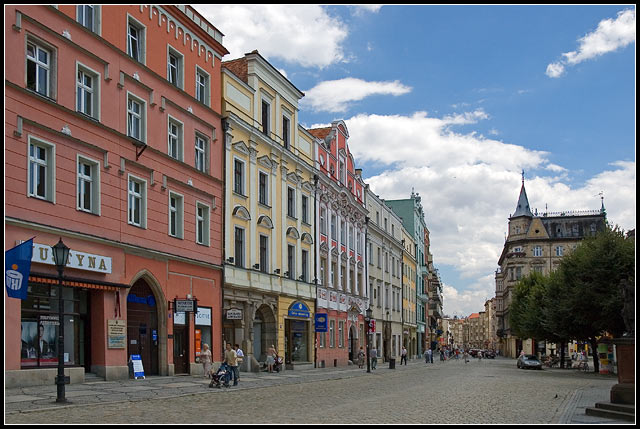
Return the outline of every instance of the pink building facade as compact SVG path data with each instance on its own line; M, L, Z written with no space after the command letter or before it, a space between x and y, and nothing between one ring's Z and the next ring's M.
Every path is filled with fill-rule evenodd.
M318 286L317 291L317 314L327 313L327 333L316 333L317 363L319 367L346 366L349 360L355 363L360 346L365 347L365 335L364 316L369 303L365 257L366 215L364 185L360 172L356 167L348 145L349 134L345 122L340 120L332 122L331 127L308 130L316 139L316 168L319 172L317 191L317 224L316 257Z
M220 360L224 193L223 174L224 152L221 124L221 58L228 53L222 44L222 34L189 6L46 6L27 5L5 7L5 251L34 236L34 247L27 300L5 297L5 386L52 384L58 362L56 341L59 325L65 330L64 361L72 383L81 382L89 371L107 380L127 378L129 357L140 354L146 374L167 375L202 371L197 359L202 342L211 345L214 360ZM71 250L63 281L64 322L58 318L58 280L50 248L61 238ZM175 299L195 300L194 312L174 312Z

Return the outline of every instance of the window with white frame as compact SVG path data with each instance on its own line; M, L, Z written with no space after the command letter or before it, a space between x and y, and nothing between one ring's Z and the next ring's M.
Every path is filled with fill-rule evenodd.
M302 195L302 222L309 224L308 213L308 197L304 195Z
M338 336L338 345L340 348L344 347L344 321L339 321Z
M282 135L283 143L285 148L288 149L290 145L290 120L287 116L283 115L282 120Z
M210 75L203 70L196 66L196 87L195 91L196 99L202 103L208 106L210 105Z
M244 265L245 245L245 230L242 228L236 226L234 236L234 247L235 265L238 267L244 268L245 264Z
M78 155L77 164L77 210L100 215L100 174L99 162Z
M209 225L210 221L209 214L209 206L201 203L196 203L196 243L199 244L209 246Z
M184 199L182 195L169 191L169 230L168 232L170 236L182 239L183 237L183 230Z
M133 18L129 16L128 18L127 35L127 54L133 59L142 63L145 63L145 27Z
M346 183L346 171L345 162L343 158L341 157L339 161L339 171L340 181L344 186Z
M182 161L183 159L183 132L184 128L182 123L169 115L168 124L168 155L173 158Z
M269 175L259 170L258 177L258 195L259 199L258 201L260 204L268 206L269 204Z
M266 273L268 272L269 254L269 237L264 235L259 235L259 255L260 271Z
M245 195L244 193L245 183L244 185L245 175L245 163L239 159L234 158L234 192L241 195Z
M295 204L296 202L295 189L290 187L287 187L287 215L295 218L296 213Z
M195 168L200 171L207 172L208 146L208 140L203 136L199 134L196 134L195 141Z
M542 248L541 246L535 246L533 249L533 255L534 257L538 257L542 256L543 253Z
M261 110L262 130L264 135L269 136L270 130L270 103L263 99L261 105Z
M26 56L27 65L26 69L27 73L26 79L27 83L27 88L40 94L48 97L53 98L52 88L53 50L40 42L37 42L28 37Z
M326 235L327 231L325 230L327 229L326 224L326 210L323 206L320 209L320 233Z
M329 325L329 347L334 349L335 345L335 320L330 320Z
M307 282L308 282L308 263L309 253L308 251L303 249L301 253L301 261L302 265L301 269L302 269L301 277L302 281Z
M137 227L146 228L146 181L130 175L128 179L128 223Z
M332 214L331 217L331 237L332 239L336 239L336 216Z
M170 83L179 88L183 88L184 62L184 56L178 51L172 47L168 45L167 62L167 78Z
M77 5L77 22L92 32L99 33L100 9L100 5Z
M98 73L82 65L77 64L76 83L76 109L77 111L95 119L99 119L99 85L100 79Z
M146 106L144 101L132 94L128 94L127 103L127 135L137 140L144 142L146 137Z
M287 278L294 280L295 278L295 246L291 245L287 245Z
M29 161L28 184L28 196L40 199L55 202L55 146L46 142L29 137Z
M556 256L560 257L563 256L564 249L563 246L556 246Z

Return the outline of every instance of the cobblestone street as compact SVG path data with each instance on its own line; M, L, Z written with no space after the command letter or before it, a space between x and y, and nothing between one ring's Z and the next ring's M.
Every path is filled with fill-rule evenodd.
M145 393L129 400L111 403L83 401L82 394L67 387L72 406L60 408L54 404L55 394L37 407L14 407L14 411L5 410L5 423L47 423L51 422L84 423L351 423L591 423L619 422L584 416L584 406L593 406L594 402L608 400L609 390L616 381L615 377L557 369L538 371L516 369L515 360L499 358L494 360L449 361L426 365L419 360L390 371L385 363L371 374L359 369L321 369L270 375L242 374L239 386L227 390L209 389L204 380L194 377L182 377L182 383L175 383L175 377L147 389L142 389L143 384L130 381L125 382ZM16 397L17 392L5 391L5 408L11 396ZM179 391L180 385L194 388L187 393ZM86 384L78 388L78 392L86 392L88 388ZM99 389L97 382L91 389Z

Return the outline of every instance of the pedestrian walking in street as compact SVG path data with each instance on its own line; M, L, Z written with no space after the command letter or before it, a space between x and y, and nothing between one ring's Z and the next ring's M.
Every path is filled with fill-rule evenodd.
M479 363L480 361L481 363L483 353L481 352L483 351L478 351L477 355Z
M200 354L200 360L203 365L204 375L205 379L210 377L212 359L212 355L210 350L208 344L204 343L202 347L202 350Z
M238 376L237 378L239 382L239 367L242 363L243 362L244 354L242 350L240 348L238 344L235 344L234 348L236 352L238 364Z
M467 350L465 348L464 354L464 358L465 364L469 362L469 354Z
M238 368L237 355L235 350L231 347L231 343L226 343L226 350L224 356L224 361L231 369L231 373L234 381L233 386L237 386L238 382Z
M363 369L364 363L365 354L362 345L358 353L358 367Z
M274 345L273 345L268 349L266 358L267 370L270 373L272 373L275 362L276 353Z
M371 369L376 369L377 363L377 350L374 345L373 350L372 348L370 352L371 362Z
M403 346L401 353L401 366L403 361L404 361L404 364L407 365L407 351L405 346Z
M424 355L426 365L427 364L429 363L429 359L428 350L425 350Z
M428 357L428 362L432 364L433 364L433 352L430 347L429 349L428 347L427 351Z

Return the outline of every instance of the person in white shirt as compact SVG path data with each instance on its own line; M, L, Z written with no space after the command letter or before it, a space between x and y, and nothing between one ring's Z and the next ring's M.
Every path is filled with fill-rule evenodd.
M239 379L239 367L240 365L243 361L244 356L243 352L240 348L238 344L235 344L234 348L236 352L237 356L238 367L237 376L238 381Z

